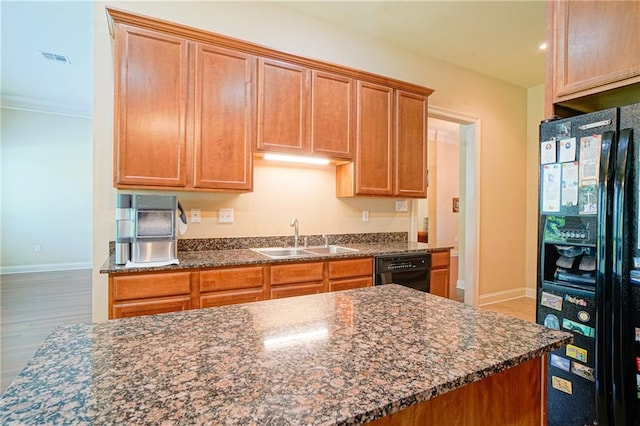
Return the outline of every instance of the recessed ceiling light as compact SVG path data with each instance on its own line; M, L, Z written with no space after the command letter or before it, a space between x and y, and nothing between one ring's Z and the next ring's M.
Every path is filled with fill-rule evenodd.
M547 44L548 43L544 42L540 44L539 44L538 48L540 49L538 50L546 50L547 48Z
M41 52L44 58L58 63L67 64L71 64L71 62L69 58L65 55L49 52Z

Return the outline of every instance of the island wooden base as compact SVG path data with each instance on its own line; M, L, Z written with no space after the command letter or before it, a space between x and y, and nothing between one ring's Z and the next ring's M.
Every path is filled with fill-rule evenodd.
M479 381L418 404L370 423L376 426L397 425L463 425L467 426L488 425L500 425L537 426L541 425L542 413L541 367L543 358L537 358Z

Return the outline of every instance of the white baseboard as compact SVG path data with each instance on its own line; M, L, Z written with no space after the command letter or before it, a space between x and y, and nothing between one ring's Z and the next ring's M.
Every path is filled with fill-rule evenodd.
M535 298L534 299L537 297L536 289L534 288L526 288L525 291L525 297L531 298Z
M459 289L464 290L465 288L465 284L464 280L457 280L456 284L456 288Z
M514 289L486 294L479 296L478 305L481 306L488 305L524 297L528 297L535 298L535 290L523 288ZM530 295L532 290L533 296Z
M22 273L43 272L64 271L69 270L90 269L94 268L91 262L76 262L74 263L46 264L13 266L0 267L0 275L9 274Z

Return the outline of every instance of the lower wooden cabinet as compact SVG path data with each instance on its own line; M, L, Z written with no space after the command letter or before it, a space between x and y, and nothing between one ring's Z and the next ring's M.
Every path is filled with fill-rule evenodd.
M440 252L435 252L431 253L430 291L430 293L436 295L447 298L449 297L450 263L450 250Z
M155 314L280 298L365 287L373 285L373 257L321 261L259 265L252 265L172 272L109 274L109 319Z
M357 259L334 260L328 262L328 291L338 291L358 288L369 287L373 285L373 258L361 258Z
M305 263L283 264L270 266L270 298L272 299L320 293L325 291L324 278L324 268L325 262L303 262Z
M137 316L186 310L192 308L191 296L192 292L192 272L168 272L120 275L111 275L109 281L109 319Z
M232 268L223 268L211 270L204 270L199 273L200 308L205 308L224 305L257 301L266 299L266 282L263 266L243 266Z

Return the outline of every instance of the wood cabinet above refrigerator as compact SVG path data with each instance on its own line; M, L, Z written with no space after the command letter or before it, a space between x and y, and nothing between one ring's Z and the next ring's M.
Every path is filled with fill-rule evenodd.
M589 112L621 104L636 102L640 93L640 37L638 37L638 24L640 20L640 2L614 1L604 1L552 0L548 3L547 20L547 38L550 45L547 58L547 105L546 116L550 117L556 113L564 116L563 109L575 110L577 112Z

